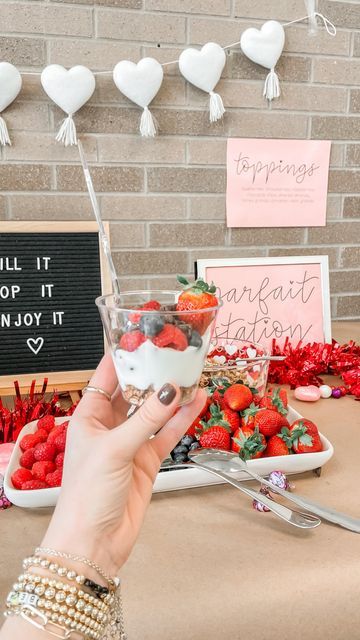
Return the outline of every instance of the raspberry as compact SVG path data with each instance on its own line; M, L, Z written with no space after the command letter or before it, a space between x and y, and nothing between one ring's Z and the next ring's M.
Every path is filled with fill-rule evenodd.
M139 310L157 311L161 309L161 306L159 302L155 300L151 300L140 307L139 306ZM140 319L142 314L138 313L134 313L129 315L129 319L132 323L136 324L140 322Z
M28 481L33 479L33 476L30 470L18 468L11 476L11 480L13 485L16 489L21 489L23 484Z
M47 443L54 443L55 439L56 441L57 436L64 432L64 431L66 427L63 426L64 423L55 427L50 433L47 440Z
M47 474L46 479L46 481L49 487L56 487L61 486L62 476L62 468L58 468L52 473Z
M61 468L63 467L64 459L64 452L60 452L56 457L55 459L55 463L56 467Z
M47 442L48 443L40 443L35 447L34 456L36 461L49 461L47 460L53 461L57 453L56 449L55 444Z
M40 441L37 435L35 434L27 434L21 439L20 443L20 447L22 451L25 451L31 448L34 448Z
M67 435L66 431L64 431L58 435L54 441L54 444L58 453L64 452L65 451L66 439L66 435Z
M35 433L34 435L36 435L38 439L39 442L46 442L48 437L48 432L44 429L38 429Z
M52 473L55 469L55 465L53 462L46 460L48 461L41 461L35 462L32 468L33 477L44 482L45 482L46 476L47 474Z
M140 331L136 330L131 332L130 332L123 335L120 340L119 346L123 349L130 352L135 351L146 339L144 335Z
M163 329L158 335L153 338L153 343L157 346L161 348L168 347L178 350L182 351L186 349L188 345L187 339L185 335L177 326L170 324L165 324Z
M32 449L28 449L20 456L19 463L21 466L27 469L31 469L35 461L34 454L34 448L30 448Z
M26 482L22 485L21 490L36 490L48 488L47 484L44 482L37 479L33 479Z
M46 415L41 418L38 421L37 425L38 429L44 429L49 433L55 426L55 420L54 416L50 415Z

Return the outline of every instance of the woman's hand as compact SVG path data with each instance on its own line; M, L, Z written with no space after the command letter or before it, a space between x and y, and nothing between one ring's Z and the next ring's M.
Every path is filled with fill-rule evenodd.
M57 506L42 545L70 553L85 556L98 564L111 575L115 575L129 555L139 533L152 492L152 488L162 460L166 457L204 406L206 398L204 391L199 390L193 402L182 407L176 412L179 395L178 387L168 384L157 394L153 394L130 418L126 419L127 406L121 395L111 357L107 355L103 358L90 383L112 394L111 403L103 394L91 392L86 393L72 416L68 432L62 488Z

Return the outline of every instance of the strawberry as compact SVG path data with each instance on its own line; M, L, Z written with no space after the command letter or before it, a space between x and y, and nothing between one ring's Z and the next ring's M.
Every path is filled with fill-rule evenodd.
M22 451L25 451L31 448L34 448L40 441L37 435L35 434L27 434L21 439L20 443L20 447Z
M119 345L121 349L131 352L135 351L140 345L146 341L144 334L137 330L123 334L120 340Z
M48 437L48 432L44 429L38 429L35 433L34 435L36 435L38 439L39 442L46 442Z
M20 456L19 463L22 467L27 469L31 469L35 461L34 454L34 448L32 448L24 451L24 453Z
M244 425L248 428L254 429L255 427L255 417L259 410L260 409L256 406L255 402L252 402L248 408L241 412L242 420Z
M266 448L266 441L264 436L256 429L254 431L244 428L240 428L234 435L232 439L232 450L238 452L241 459L245 461L251 459L255 459L261 457Z
M237 411L241 411L249 407L253 399L253 395L250 389L246 385L242 384L233 384L225 391L224 396L225 401L230 408L231 409Z
M183 331L176 326L171 324L165 324L163 328L152 340L155 345L160 348L169 347L180 351L184 351L188 346L188 341L186 336Z
M229 423L231 429L231 433L233 433L240 427L241 423L241 419L238 413L237 412L232 410L227 407L223 407L221 411L223 415L223 419Z
M287 455L291 454L290 453L289 449L285 441L277 435L273 435L268 439L267 443L266 456L269 457Z
M257 413L254 419L254 424L265 437L270 437L278 433L281 429L283 427L289 426L287 419L281 414L275 411L268 409L260 409Z
M53 461L55 457L57 452L55 444L47 442L45 443L40 443L36 445L34 453L34 457L36 461Z
M259 405L261 408L265 408L277 411L283 415L287 415L288 400L286 390L281 388L276 388L274 389L269 389L263 398L261 398Z
M34 477L38 480L45 482L46 476L49 473L53 472L55 469L55 464L52 462L47 460L45 461L39 461L35 462L32 468L32 473Z
M139 307L138 311L142 310L145 311L145 310L150 311L158 311L161 309L161 305L158 301L154 300L151 300L140 307ZM136 324L139 323L142 315L141 313L133 313L129 315L129 319L132 323Z
M200 436L199 440L201 447L206 448L214 448L229 451L230 449L230 432L224 427L219 425L217 426L211 426L203 431Z
M305 419L296 420L291 426L290 431L293 450L297 453L310 453L322 451L322 445L318 430L315 424L309 420Z
M64 452L60 452L56 457L55 459L55 463L56 467L61 468L63 467L64 461Z
M65 450L67 432L64 430L63 432L58 435L54 441L54 444L58 453L64 452Z
M176 307L177 311L200 311L203 309L218 307L219 302L215 295L216 289L215 285L209 285L201 279L197 279L194 283L191 283L184 277L178 275L177 280L183 286L184 290L179 296ZM202 336L207 328L213 320L214 316L213 312L203 313L186 314L186 322L192 326Z
M15 470L11 476L11 481L13 485L16 489L21 489L23 484L28 481L33 479L33 476L30 470L18 468L19 469Z
M47 474L46 479L46 481L49 487L57 487L61 485L62 477L62 468L57 468L54 472Z
M44 416L38 420L37 424L37 428L40 429L45 429L48 433L52 430L51 429L55 427L55 420L54 416L50 415L46 415Z
M36 479L33 479L26 482L22 484L21 490L36 490L48 488L48 485L44 482L40 480Z

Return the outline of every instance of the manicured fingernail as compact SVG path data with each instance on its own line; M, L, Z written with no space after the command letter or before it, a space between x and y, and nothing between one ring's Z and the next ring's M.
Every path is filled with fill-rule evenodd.
M176 388L170 384L165 384L160 390L158 393L158 398L162 404L167 405L171 404L171 403L174 399L176 395Z

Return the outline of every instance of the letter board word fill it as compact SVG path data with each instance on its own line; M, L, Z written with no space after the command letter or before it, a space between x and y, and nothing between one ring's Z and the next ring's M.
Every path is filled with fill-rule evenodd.
M95 302L97 296L110 291L109 277L103 262L96 222L0 222L0 391L13 390L13 381L18 380L21 386L26 388L34 378L41 385L44 377L48 378L49 387L60 389L78 388L87 381L104 353L104 337L101 320Z

